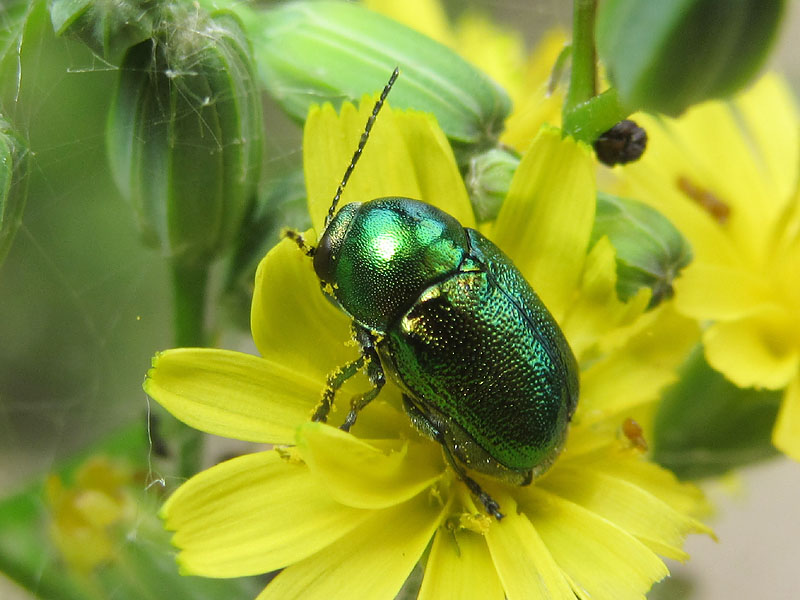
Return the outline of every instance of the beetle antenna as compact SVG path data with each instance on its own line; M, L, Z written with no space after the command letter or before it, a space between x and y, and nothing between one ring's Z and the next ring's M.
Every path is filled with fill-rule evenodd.
M337 206L339 202L344 189L363 151L376 118L399 74L399 68L396 66L388 82L385 86L380 96L376 102L372 112L367 121L364 131L361 136L359 143L350 163L345 172L342 180L338 187L327 215L324 224L326 228L335 215Z

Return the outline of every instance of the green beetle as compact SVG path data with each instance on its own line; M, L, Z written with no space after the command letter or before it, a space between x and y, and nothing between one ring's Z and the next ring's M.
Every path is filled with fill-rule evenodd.
M371 127L398 74L396 69L374 108L357 149L332 202L318 246L311 248L297 232L286 232L312 260L324 294L352 319L354 334L361 350L359 358L332 373L312 420L325 421L338 388L363 367L374 387L355 399L341 429L349 430L360 412L379 392L388 376L402 389L404 406L416 428L440 443L448 462L490 513L501 520L500 506L466 472L470 470L523 486L550 467L564 444L568 424L576 408L579 386L577 362L564 336L546 307L505 254L476 230L463 227L454 217L421 201L397 196L347 204L337 212L339 198L367 141Z

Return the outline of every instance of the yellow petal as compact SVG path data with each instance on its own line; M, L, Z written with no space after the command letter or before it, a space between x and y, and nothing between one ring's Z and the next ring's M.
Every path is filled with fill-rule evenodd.
M577 457L572 464L579 465L581 469L592 470L599 474L607 475L623 481L627 481L656 497L674 509L677 513L695 517L708 515L709 507L701 491L693 485L679 482L672 472L643 459L639 453L612 443L593 454ZM711 534L711 530L699 523L695 522L698 531Z
M427 36L448 46L453 46L453 37L447 15L440 3L435 0L405 0L401 3L394 0L364 0L363 4L369 8L418 31Z
M698 261L689 265L675 282L675 304L682 313L697 319L736 319L751 313L763 304L770 302L773 294L762 274L756 273L742 265L731 266L725 265L716 265Z
M552 314L559 320L570 303L581 276L594 217L595 205L594 165L590 148L569 138L563 140L559 130L544 127L524 155L511 183L510 189L493 229L492 240L506 252L540 296Z
M646 129L648 136L647 150L641 160L614 169L616 173L624 179L624 186L619 192L647 203L663 213L691 243L695 261L699 261L723 265L737 264L740 260L739 251L723 227L694 199L682 191L681 180L712 194L721 201L727 202L728 198L721 198L718 190L711 188L691 161L687 159L687 150L678 144L664 121L645 114L637 114L633 118Z
M542 540L561 569L566 573L577 596L582 599L613 600L642 599L653 583L668 575L667 567L652 551L631 535L604 519L579 505L564 499L537 486L530 486L520 496L520 505L532 521Z
M436 534L426 566L423 580L419 595L419 600L439 600L443 598L452 598L462 600L503 600L504 596L503 588L496 572L484 538L480 534L463 530L453 531L441 527Z
M375 512L370 519L327 548L287 568L271 582L257 600L316 600L389 599L394 598L424 551L440 522L444 510L425 493L401 505Z
M551 30L544 35L528 59L523 77L523 86L521 94L514 93L517 86L509 86L507 89L512 96L513 110L506 122L506 128L501 137L501 142L511 146L522 152L527 148L544 123L559 127L563 100L563 88L558 88L553 92L548 89L550 77L559 55L563 50L567 41L566 32L559 30Z
M796 376L786 390L773 433L773 442L777 448L795 460L800 461L800 376Z
M333 427L320 423L307 423L298 429L297 444L300 454L334 499L343 504L360 508L384 508L406 501L434 483L444 472L440 448L426 440L413 441L391 440L367 442Z
M607 237L603 237L594 246L587 257L577 299L569 308L561 325L573 351L580 360L586 350L600 341L603 335L630 323L644 312L649 301L649 294L643 289L627 302L619 301L616 289L616 251Z
M441 209L455 218L465 227L475 227L475 222L472 207L451 147L445 135L432 115L406 110L398 122L411 161L414 169L420 190L419 197L411 197L424 201Z
M173 542L180 550L178 560L184 573L216 577L232 577L270 572L301 560L336 541L364 521L369 513L335 503L309 472L305 465L282 459L275 450L238 457L219 464L191 478L169 498L162 509L167 528L175 531Z
M363 202L386 196L398 196L421 200L441 208L456 218L465 226L471 226L473 221L471 208L449 144L432 117L412 111L395 111L385 104L376 122L367 145L342 197L341 205L356 201ZM330 105L311 109L304 130L304 168L310 213L316 231L320 232L335 192L350 162L374 103L366 98L357 109L349 103L344 103L339 116Z
M349 319L324 298L310 260L289 239L284 239L269 251L257 269L251 316L251 329L256 346L263 357L278 363L291 366L296 370L319 380L318 398L327 373L358 356L357 348L345 346L352 338Z
M505 516L503 520L492 524L487 534L486 539L490 553L508 600L574 600L574 595L561 570L554 560L549 550L524 512L518 512L516 502L509 495L493 492L493 496L504 509Z
M681 149L683 163L691 166L691 172L686 171L675 173L688 176L694 184L710 190L731 209L725 228L729 236L736 241L738 249L749 253L762 246L765 241L762 236L776 214L774 203L770 202L762 185L763 175L757 170L761 158L754 155L752 141L745 136L730 103L713 101L690 108L679 120L666 120L672 143Z
M769 73L760 78L751 88L735 99L735 106L742 118L747 134L758 145L757 154L761 160L756 161L756 165L762 169L761 183L765 186L763 198L769 202L780 204L788 201L796 184L797 165L800 164L800 128L786 124L800 122L800 115L789 88L784 79L775 73Z
M666 304L642 316L636 326L628 328L628 336L624 343L591 364L581 375L581 395L577 417L581 424L595 423L604 419L614 421L611 425L615 430L625 417L634 416L633 411L645 404L654 404L663 388L677 379L675 369L682 363L691 347L699 341L700 331L695 322L677 314L670 305Z
M800 368L800 348L798 344L800 333L793 327L794 321L785 309L764 310L736 321L716 323L704 332L703 340L706 358L711 366L722 373L740 388L754 386L776 389L786 386Z
M637 538L653 551L671 559L684 560L689 556L681 549L687 533L704 530L695 520L677 511L655 495L631 483L593 469L571 465L555 469L538 485L589 510Z
M143 386L146 392L179 419L194 428L220 436L254 442L293 443L295 427L308 419L320 392L320 382L283 365L250 355L227 350L182 348L169 350L156 355Z

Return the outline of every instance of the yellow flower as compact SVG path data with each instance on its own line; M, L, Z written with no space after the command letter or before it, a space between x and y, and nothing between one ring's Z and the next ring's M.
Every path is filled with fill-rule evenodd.
M567 34L561 30L551 30L544 35L531 53L527 51L525 41L520 33L494 24L476 11L468 10L458 18L457 23L451 24L438 0L363 0L366 6L412 28L453 49L465 59L492 77L509 95L512 101L512 111L507 120L500 141L520 151L524 151L538 132L542 124L560 125L564 95L561 89L550 90L548 82L555 64L567 41Z
M652 204L670 218L693 245L694 259L676 283L676 307L685 314L709 324L702 336L708 363L740 387L785 388L785 396L772 439L777 447L800 461L800 253L800 197L798 187L800 156L800 119L788 89L776 75L768 75L731 102L709 102L693 108L677 120L640 115L636 118L649 134L648 148L642 160L618 171L628 193Z
M58 475L52 475L48 478L45 489L52 516L50 531L52 538L68 564L79 571L87 572L100 564L113 559L116 555L118 539L113 533L113 528L123 522L132 520L135 513L135 503L127 486L132 483L132 475L129 469L102 456L95 456L86 461L76 473L74 487L66 488Z
M644 314L647 292L624 304L616 298L614 249L603 239L587 252L595 207L594 164L589 149L545 128L524 156L501 214L487 233L512 257L561 324L583 366L581 398L565 450L550 471L526 488L476 476L506 514L501 522L489 516L444 461L440 445L416 432L402 410L399 391L389 383L361 414L350 434L310 419L330 371L357 357L347 318L322 297L310 260L286 239L265 256L258 270L252 313L252 334L262 357L216 349L174 349L156 355L144 388L183 422L213 434L280 446L229 460L191 478L172 495L162 509L184 573L226 578L283 569L258 598L393 599L415 566L428 552L419 598L593 598L615 600L639 598L668 571L658 555L683 560L682 542L689 532L708 531L692 517L705 506L699 492L643 458L641 450L618 432L626 416L647 421L651 405L696 336L696 325L665 307ZM475 221L449 145L431 116L385 107L341 202L393 195L423 199L456 216L467 227ZM304 130L304 160L310 213L317 232L372 106L365 101L359 111L346 103L338 117L330 106L311 111ZM331 423L341 424L351 396L370 386L361 374L340 390Z

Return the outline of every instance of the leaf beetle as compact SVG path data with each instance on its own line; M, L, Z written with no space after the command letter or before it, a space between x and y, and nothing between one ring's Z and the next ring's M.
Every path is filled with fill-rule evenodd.
M337 210L340 197L367 142L372 126L399 72L396 68L374 107L355 152L331 203L317 246L308 245L300 233L290 230L283 232L311 257L324 294L351 319L355 338L361 350L358 358L331 373L312 419L325 422L338 388L364 368L373 388L354 399L341 429L349 431L361 410L378 395L388 376L401 388L405 410L416 428L439 443L449 464L491 515L502 520L500 506L467 472L474 471L515 485L527 485L553 463L565 442L568 424L575 410L579 393L578 364L557 322L509 258L478 231L463 227L456 219L438 208L412 198L390 197L350 203Z

